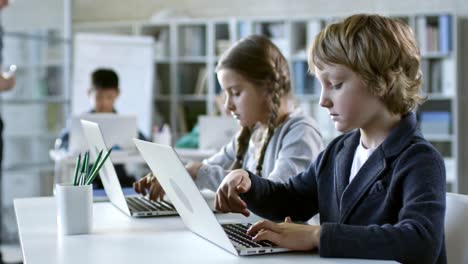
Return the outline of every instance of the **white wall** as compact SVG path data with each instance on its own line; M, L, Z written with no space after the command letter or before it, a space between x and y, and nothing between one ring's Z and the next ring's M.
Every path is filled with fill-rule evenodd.
M186 12L196 17L255 16L281 16L290 15L305 16L344 15L359 12L373 12L391 14L399 13L404 14L415 12L422 12L426 13L447 11L462 15L468 15L468 3L464 0L391 0L356 0L352 1L326 0L267 0L261 1L241 0L133 0L81 0L73 2L73 20L78 23L83 22L130 20L146 20L155 12L167 8Z
M10 0L10 5L2 11L2 19L3 27L8 31L14 31L28 29L48 28L52 27L59 28L63 28L64 12L63 14L64 4L64 0Z

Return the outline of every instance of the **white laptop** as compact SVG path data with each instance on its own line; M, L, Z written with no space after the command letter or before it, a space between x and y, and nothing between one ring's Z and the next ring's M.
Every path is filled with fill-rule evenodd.
M179 213L184 223L191 231L218 246L236 255L253 255L289 251L288 249L276 247L268 241L254 242L245 233L250 224L245 224L233 223L221 225L205 201L202 195L180 160L173 148L169 146L134 139L135 144L152 171L157 172L155 174L170 200Z
M118 208L128 216L137 217L162 216L169 215L177 215L177 212L171 203L164 201L160 201L154 202L141 195L124 196L124 194L110 157L105 162L99 173L104 189L111 203ZM93 122L81 120L84 134L88 142L91 156L94 160L101 149L108 150L104 141L99 125Z
M199 149L207 150L210 149L218 150L229 142L230 142L232 138L240 129L238 122L233 117L229 116L199 116L198 120L199 126Z
M119 150L128 151L134 150L134 145L132 141L133 138L137 137L138 133L137 124L137 117L134 115L125 115L110 113L91 113L87 114L79 115L71 117L69 145L69 152L74 153L82 152L88 149L88 144L85 138L80 121L81 119L94 122L100 125L102 133L104 137L106 145L112 147L117 146Z

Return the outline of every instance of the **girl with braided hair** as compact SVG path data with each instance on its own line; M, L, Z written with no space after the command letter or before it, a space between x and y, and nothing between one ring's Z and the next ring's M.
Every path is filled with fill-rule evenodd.
M222 55L216 67L217 77L226 96L225 108L241 124L241 129L237 135L215 155L201 162L191 163L185 166L199 188L205 188L215 191L224 178L231 170L241 168L253 171L260 176L278 182L286 182L288 178L306 169L323 148L322 139L316 123L312 118L305 116L299 108L294 108L291 102L291 84L288 63L277 47L266 37L258 35L252 35L238 41ZM164 193L155 177L146 176L134 184L134 190L145 195L149 190L149 198L155 200L162 197Z

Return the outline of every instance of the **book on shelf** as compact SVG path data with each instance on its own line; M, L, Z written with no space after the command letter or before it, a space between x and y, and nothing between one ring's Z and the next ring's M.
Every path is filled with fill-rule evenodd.
M424 93L430 93L430 77L429 79L430 73L430 60L426 59L422 59L421 62L420 68L422 73L422 89Z
M186 134L188 131L187 119L184 107L181 103L178 107L177 111L178 125L180 134Z
M178 73L178 94L185 95L193 95L195 92L196 83L197 79L198 72L197 70L198 68L193 67L184 65L184 66L179 68Z
M426 17L422 16L420 16L416 18L416 33L417 39L421 53L425 52L427 51L426 32L426 26L427 22L426 21Z
M428 52L436 52L447 53L451 51L452 40L451 31L451 15L442 15L440 16L432 16L428 17L424 16L420 16L416 18L416 24L417 38L421 52L423 53Z
M293 66L294 74L295 94L299 95L303 95L305 93L305 89L306 81L305 83L307 71L307 65L305 62L299 61L301 62L294 62Z
M205 67L203 67L199 69L197 77L196 85L194 90L194 94L197 95L202 95L206 94L207 90L207 68Z
M455 80L454 71L455 63L452 58L446 58L442 59L421 59L421 69L423 76L422 88L425 93L431 94L441 94L449 96L453 95L455 91Z
M48 104L47 107L47 131L50 132L55 133L59 133L62 128L64 127L65 123L65 110L63 105L57 104Z
M442 68L441 66L442 72L441 71L442 79L441 83L442 87L442 93L445 95L449 96L453 96L455 93L456 88L455 79L455 74L454 74L456 70L455 67L455 60L452 56L451 58L447 58L442 61Z
M167 56L169 56L169 30L167 29L161 29L160 31L153 35L154 37L154 54L156 58L163 58Z
M442 61L440 60L434 60L430 62L430 92L433 93L438 94L442 93Z
M450 112L446 111L424 111L420 113L420 124L421 132L425 135L450 135L450 123L451 116Z
M442 15L438 17L439 21L439 46L440 52L445 53L447 53L451 51L451 38L452 40L451 33L451 16L449 15Z
M439 51L439 27L438 29L437 25L431 24L427 24L426 27L426 51L431 52L435 52Z
M308 45L307 32L307 25L308 24L299 22L297 23L293 23L292 26L290 36L290 41L292 56L297 57L305 58L305 51Z
M286 27L285 23L281 22L269 23L267 24L267 28L269 35L273 38L285 38L286 36Z
M205 56L205 36L204 27L200 26L186 26L181 28L182 42L182 56Z
M308 73L308 67L307 62L304 61L300 62L295 62L293 65L293 69L295 89L295 94L300 95L316 95L320 90L320 84L315 76Z
M216 40L216 53L218 56L223 54L231 45L231 43L229 39L220 39Z

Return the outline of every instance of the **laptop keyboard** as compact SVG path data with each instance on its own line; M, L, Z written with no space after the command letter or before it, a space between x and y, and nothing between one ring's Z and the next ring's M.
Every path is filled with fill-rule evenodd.
M136 197L131 196L133 197L126 197L127 204L128 204L130 209L132 212L153 211L176 211L176 210L173 206L173 205L165 201L159 201L155 202L143 197L134 196Z
M228 236L230 240L235 242L235 244L239 244L239 245L247 248L270 247L274 247L276 246L272 243L268 241L260 241L256 242L252 240L253 235L252 237L246 234L247 230L252 224L248 223L246 224L223 224L222 226L225 232Z

